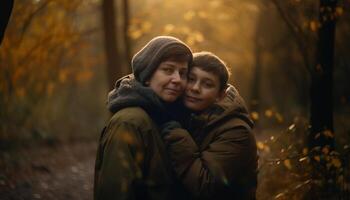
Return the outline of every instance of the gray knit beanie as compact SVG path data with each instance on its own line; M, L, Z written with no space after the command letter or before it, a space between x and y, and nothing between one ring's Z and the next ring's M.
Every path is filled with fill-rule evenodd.
M138 52L133 56L132 61L132 66L133 72L135 79L143 84L150 79L152 75L159 65L165 58L165 56L170 57L169 55L173 55L173 51L175 55L188 55L188 62L190 67L192 60L192 52L190 48L186 44L180 40L174 37L168 36L159 36L154 38L150 41Z

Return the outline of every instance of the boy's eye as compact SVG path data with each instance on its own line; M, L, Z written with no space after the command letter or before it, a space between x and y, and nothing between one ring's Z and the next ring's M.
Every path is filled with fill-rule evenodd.
M204 87L209 88L215 87L214 86L214 84L210 82L207 81L203 83Z
M195 78L193 76L189 76L188 78L188 82L195 82Z

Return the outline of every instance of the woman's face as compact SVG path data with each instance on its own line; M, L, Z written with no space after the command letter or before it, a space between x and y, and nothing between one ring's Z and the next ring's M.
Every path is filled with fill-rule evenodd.
M179 61L167 60L162 62L161 62L157 69L153 74L150 80L146 84L153 89L154 92L164 101L169 103L175 101L178 97L182 95L182 94L185 89L187 82L188 62L184 61Z

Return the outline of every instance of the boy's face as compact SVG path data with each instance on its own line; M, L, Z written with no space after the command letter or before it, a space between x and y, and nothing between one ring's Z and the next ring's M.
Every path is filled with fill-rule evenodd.
M185 106L194 111L203 111L214 103L222 98L224 94L224 91L220 91L220 84L219 77L211 73L202 70L194 65L189 73L188 82L185 92L184 102Z
M187 79L188 63L185 61L179 61L167 60L162 62L161 62L149 81L145 83L164 101L170 103L175 101L178 97L182 95L185 89L187 83Z

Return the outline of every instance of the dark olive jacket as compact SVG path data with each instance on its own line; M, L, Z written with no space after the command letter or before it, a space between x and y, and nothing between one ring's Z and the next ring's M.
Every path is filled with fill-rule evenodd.
M227 89L227 94L223 101L215 105L200 115L192 117L189 123L189 133L187 130L178 128L171 131L168 135L164 137L167 147L168 152L172 160L172 164L177 174L187 190L195 199L255 199L255 194L257 183L257 151L255 138L252 132L252 124L243 100L232 85Z
M174 190L173 183L169 169L167 158L164 155L164 147L158 132L158 128L147 113L141 107L127 107L115 113L101 136L96 162L95 177L95 200L136 199L173 199Z
M95 167L94 200L114 200L159 199L163 200L174 199L182 199L181 194L180 187L175 187L176 181L175 174L173 173L170 161L166 153L165 147L158 129L162 122L169 120L171 114L167 112L170 108L162 102L150 88L143 86L138 82L126 77L117 82L116 88L119 88L110 95L109 101L109 108L114 111L114 114L102 132L99 143Z

